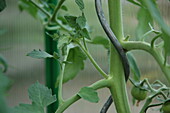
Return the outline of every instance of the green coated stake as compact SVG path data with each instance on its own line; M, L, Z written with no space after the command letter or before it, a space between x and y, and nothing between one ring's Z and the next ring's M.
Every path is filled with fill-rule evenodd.
M55 84L57 77L58 79L60 69L59 64L56 60L52 59L46 59L46 78L45 76L46 82L46 86L52 90L52 93L56 95L57 98L58 96L58 88L55 88ZM45 47L47 52L51 54L53 54L54 51L58 53L57 44L57 43L58 42L54 41L53 40L48 34L54 35L52 34L56 33L56 30L49 30L45 29L44 31L45 37ZM58 102L56 102L52 104L47 107L47 113L55 113L55 112L58 107ZM57 4L57 1L59 0L49 0L48 2L52 3Z
M48 87L52 89L52 93L57 95L56 96L57 97L58 97L57 94L58 94L58 88L55 88L55 84L56 80L59 75L60 67L58 66L60 66L58 62L56 60L52 59L46 59L46 83L47 87ZM45 40L46 50L48 53L53 54L54 51L58 53L57 44L57 42L52 40L52 39L49 35L45 34ZM58 107L58 103L56 101L55 103L50 105L50 106L47 107L47 113L54 113ZM45 29L45 32L48 32L49 34L53 34L57 31L50 31Z

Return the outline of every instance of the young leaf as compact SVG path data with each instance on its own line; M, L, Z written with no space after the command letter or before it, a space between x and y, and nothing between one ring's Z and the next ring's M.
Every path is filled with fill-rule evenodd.
M41 108L35 104L20 104L20 105L15 107L14 109L14 113L43 113L43 109L45 108Z
M74 78L80 71L81 70L85 69L84 68L84 60L86 60L86 56L85 55L79 47L75 47L73 48L72 48L69 50L68 57L66 61L68 62L72 62L71 63L67 63L65 66L64 77L63 81L64 83Z
M97 92L92 88L88 87L85 87L81 88L81 89L78 93L79 96L85 100L86 100L93 103L97 103L99 100L99 98Z
M82 30L86 25L86 19L84 15L84 14L81 16L77 17L76 22L80 27Z
M5 9L6 5L6 1L4 0L0 0L0 12Z
M93 38L91 42L88 43L100 45L104 46L105 49L109 49L109 40L108 42L107 38L100 36L96 36L98 37Z
M49 88L45 86L40 84L41 83L36 82L36 83L30 86L28 90L29 96L30 99L37 105L41 107L45 107L51 104L56 101L56 96L54 95L52 95L52 93L51 89L47 89Z
M70 39L68 38L70 37L64 35L60 37L58 41L58 45L57 45L60 50L61 48L62 50L63 46L65 46L65 43L67 45L68 44Z
M143 35L150 30L150 28L149 24L153 24L153 20L150 14L147 9L146 9L142 7L141 7L138 12L137 18L138 20L138 25L136 30L137 40L141 40L140 37L141 39Z
M140 75L141 77L140 71L136 63L136 61L132 53L128 52L127 55L128 61L131 69L134 75L133 79L136 81L140 81Z
M8 67L8 65L6 59L2 56L0 54L0 65L4 66L3 67L2 71L3 69L3 72L6 72ZM1 66L0 69L1 71Z
M35 18L37 17L37 15L38 9L31 3L27 0L19 0L18 2L18 6L20 10L21 11L25 10L31 15Z
M65 16L65 18L70 26L71 27L76 28L77 26L77 22L76 21L77 17L73 16Z
M44 58L53 58L53 56L44 51L40 50L33 50L33 51L27 54L27 56L29 56L33 58L43 59Z
M85 28L81 30L80 33L82 36L90 40L91 40L89 33L86 28Z
M84 9L84 4L83 0L75 0L76 3L79 7L81 11Z

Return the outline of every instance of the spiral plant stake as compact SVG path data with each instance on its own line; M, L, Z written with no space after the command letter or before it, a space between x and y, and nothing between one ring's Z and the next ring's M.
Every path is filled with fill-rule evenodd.
M115 35L109 26L109 24L108 24L103 12L101 0L95 0L96 14L97 12L98 17L103 28L109 39L117 51L120 56L123 66L124 70L125 78L126 82L128 80L130 71L129 66L129 65L126 54L123 48L117 39ZM112 103L113 100L111 96L110 96L106 103L104 105L100 113L106 113L109 107Z

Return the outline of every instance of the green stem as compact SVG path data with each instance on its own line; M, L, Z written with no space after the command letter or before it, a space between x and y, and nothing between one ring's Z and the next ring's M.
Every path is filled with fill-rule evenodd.
M108 77L108 76L99 66L90 54L82 45L83 44L81 44L78 42L77 42L81 49L82 49L89 59L94 66L103 77L107 79Z
M140 38L142 41L146 38L146 36L153 32L153 30L151 30L147 32Z
M83 36L83 43L86 50L88 51L88 50L85 39Z
M125 81L124 72L122 64L122 62L119 55L113 45L111 45L110 56L110 72L109 74L112 78L112 87L111 85L110 89L112 96L113 100L114 100L117 112L118 113L131 113L131 111L129 105L128 98L126 90L126 85ZM121 1L119 0L110 0L108 1L109 7L109 12L110 26L112 30L116 36L119 41L123 40L124 36L123 35L122 14Z
M154 57L161 69L168 81L170 84L170 69L169 67L164 65L164 59L161 53L153 48L147 43L138 41L127 41L129 42L122 41L122 44L123 48L127 49L128 51L133 50L143 50L149 53Z
M63 63L62 66L62 70L61 71L59 84L58 95L59 105L63 104L64 102L63 95L62 94L63 84L63 80L65 67L65 63ZM67 60L67 56L69 55L65 56L64 61L66 61ZM68 54L68 51L67 52Z
M58 12L62 5L65 1L66 0L60 0L60 1L56 7L55 6L54 12L51 18L51 21L54 22L55 20L55 18Z
M154 104L147 106L146 110L145 108L145 113L146 113L149 108L159 106L163 104L164 103L156 103L158 104Z
M76 94L67 100L61 105L59 107L55 113L62 113L71 105L80 99L82 98ZM109 79L104 79L100 80L96 82L90 86L89 87L93 88L95 90L100 89L105 87L109 87L110 81Z
M37 3L32 0L30 0L31 3L40 10L47 16L50 18L51 18L51 14L49 13L38 5Z
M152 39L151 43L151 47L154 48L154 44L157 39L162 35L160 34L156 36Z
M159 95L162 95L164 97L163 93L161 91L157 91L154 95L148 97L145 103L140 112L141 113L147 113L145 112L147 108L152 101L152 99Z
M153 92L155 92L155 91L154 87L153 89L148 80L148 79L144 79L143 82L145 82L150 90Z

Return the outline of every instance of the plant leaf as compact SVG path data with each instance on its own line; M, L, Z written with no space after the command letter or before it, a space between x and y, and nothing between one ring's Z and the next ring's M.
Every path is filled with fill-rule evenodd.
M0 0L0 12L5 9L6 5L6 1L4 0Z
M66 20L70 26L71 27L76 28L78 25L76 21L77 17L73 16L64 16Z
M60 36L58 41L58 45L57 45L59 49L60 49L64 48L62 47L68 44L70 39L69 38L68 36L62 35L64 36Z
M91 42L88 43L100 45L104 46L105 49L109 49L110 45L109 47L109 40L104 37L100 36L96 36L98 37L93 38Z
M52 95L52 93L51 89L47 89L49 88L45 86L40 84L41 83L36 82L36 83L30 86L28 90L29 96L30 99L37 105L41 107L45 107L55 102L56 100L56 96L54 95Z
M84 4L83 0L75 0L76 3L79 7L81 11L84 9Z
M35 104L20 104L20 105L15 107L14 109L14 113L43 113L43 108L41 108Z
M43 59L44 58L53 58L53 56L44 51L40 50L33 50L33 51L27 54L27 56L29 56L33 58Z
M80 33L82 36L90 40L91 40L89 33L86 28L85 28L81 30Z
M150 30L150 28L149 24L153 25L151 24L153 24L153 20L150 14L147 9L146 9L142 7L141 7L138 12L137 18L138 20L138 25L136 30L137 40L141 40L139 39L142 38L143 35Z
M136 81L140 81L140 75L141 77L140 71L136 63L136 62L135 58L131 52L128 52L127 55L128 61L131 69L134 75L133 79Z
M84 68L84 60L86 60L86 56L85 55L79 47L74 47L73 49L72 47L69 51L68 56L66 61L71 63L67 63L65 66L64 77L63 81L64 83L74 78L80 71L81 70L85 69Z
M86 25L86 19L83 13L82 16L77 17L76 22L80 27L82 30Z
M3 67L2 71L3 69L3 72L6 72L8 68L8 65L6 60L1 54L0 57L0 65L4 66ZM1 66L0 68L1 70Z
M18 6L20 10L21 11L25 10L26 11L32 16L35 18L37 17L38 9L32 4L27 0L19 0L18 2Z
M81 88L81 89L78 93L79 96L85 100L86 100L93 103L97 103L99 100L99 98L97 92L92 88L88 87L85 87Z

